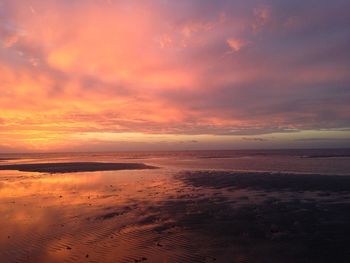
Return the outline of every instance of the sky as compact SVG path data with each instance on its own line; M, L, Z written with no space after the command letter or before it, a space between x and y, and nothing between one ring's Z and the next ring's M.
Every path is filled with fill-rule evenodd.
M55 151L180 150L214 149L350 147L350 1L346 0L250 0L152 0L148 1L118 0L0 0L0 152Z

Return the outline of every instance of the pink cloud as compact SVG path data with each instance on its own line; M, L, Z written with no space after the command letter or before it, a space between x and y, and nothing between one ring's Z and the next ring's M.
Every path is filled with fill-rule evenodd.
M227 38L227 43L229 47L230 47L232 51L238 52L240 50L248 44L247 41L241 40L243 39L230 38L228 40Z
M17 134L13 140L22 142L44 138L58 140L84 132L132 132L144 134L230 135L263 134L310 129L335 129L349 127L349 78L348 25L344 11L348 5L336 7L323 2L314 10L306 3L294 3L283 1L279 4L263 5L256 0L250 3L221 0L215 3L206 0L200 5L192 1L182 3L166 1L139 2L121 1L50 1L28 0L25 8L20 0L4 1L0 13L0 35L2 40L0 50L0 104L1 116L0 139L5 140L8 134ZM227 56L228 48L233 56Z

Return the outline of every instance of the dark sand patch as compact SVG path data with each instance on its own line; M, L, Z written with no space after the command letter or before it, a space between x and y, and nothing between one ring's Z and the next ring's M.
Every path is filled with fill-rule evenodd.
M194 235L194 240L202 240L196 254L206 258L213 257L219 262L232 262L228 260L238 257L244 258L246 262L267 262L350 262L350 250L348 246L350 239L350 203L346 197L350 194L350 184L349 177L343 176L297 175L287 175L263 173L239 174L241 173L216 171L208 172L183 172L176 177L188 185L204 191L211 190L212 193L218 189L225 190L225 188L248 189L254 193L254 191L266 191L266 195L263 200L257 201L250 195L249 203L234 204L231 200L240 200L245 196L223 196L217 199L213 193L206 198L187 198L165 201L162 206L150 212L159 211L159 217L166 217L174 220L171 226L164 225L163 231L167 231L171 228L179 228ZM309 191L325 191L332 193L325 199L318 199L315 192L315 198L306 198ZM274 198L273 194L279 194L286 190L294 192L294 198Z
M185 172L178 175L177 178L182 180L187 184L197 187L206 187L218 189L232 187L241 189L245 188L257 190L280 191L322 191L335 192L350 191L350 176L335 176L312 174L299 174L277 173L257 172L247 173L219 171L192 171L190 172Z
M275 200L272 204L269 199L260 204L250 204L243 206L233 206L226 200L215 201L210 198L167 201L157 206L145 208L143 214L153 214L150 222L138 222L137 225L154 223L154 227L150 229L152 233L157 233L157 239L152 240L158 246L170 251L180 247L182 251L183 258L190 255L197 262L205 262L210 259L219 262L229 262L233 258L244 258L248 262L264 263L283 262L350 262L350 256L348 246L350 239L350 227L348 223L350 219L350 204L339 204L335 205L324 203ZM189 259L181 262L194 262Z
M25 172L31 172L54 173L62 173L85 172L105 171L126 170L152 169L154 169L157 167L146 165L142 163L113 163L91 162L68 162L66 163L46 163L24 164L4 165L0 165L0 170L15 170Z
M309 158L313 159L320 158L345 158L350 157L350 153L348 154L322 154L316 155L302 156L302 158Z
M106 220L121 216L131 211L132 209L133 208L126 206L128 207L121 208L115 211L109 212L99 215L94 218L97 220Z

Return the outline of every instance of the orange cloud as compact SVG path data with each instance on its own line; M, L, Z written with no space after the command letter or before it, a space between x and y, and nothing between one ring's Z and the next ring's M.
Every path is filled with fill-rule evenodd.
M333 21L328 18L332 16L322 10L312 17L308 8L305 13L295 14L283 5L262 6L256 1L249 3L220 0L215 4L206 1L200 5L190 1L181 4L176 1L83 1L27 0L25 6L21 0L5 0L1 2L0 19L0 134L1 146L28 149L44 149L63 148L77 140L86 140L91 135L95 141L107 140L105 134L124 134L137 133L141 141L147 142L148 135L157 135L160 141L164 134L196 136L207 135L215 136L224 135L239 136L247 134L265 134L279 132L288 132L292 129L335 129L350 127L348 99L349 67L347 56L344 51L347 41L342 20ZM325 36L309 27L322 25L322 21L328 21L323 27L335 32L332 41L323 41ZM228 48L236 55L227 57ZM324 108L330 109L325 114Z

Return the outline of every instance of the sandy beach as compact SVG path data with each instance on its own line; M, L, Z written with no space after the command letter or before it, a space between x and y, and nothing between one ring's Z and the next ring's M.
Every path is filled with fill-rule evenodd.
M0 165L0 170L15 170L25 172L31 172L52 173L50 174L59 173L87 172L102 171L106 171L129 170L152 169L156 169L156 167L150 166L140 163L122 163L88 162L70 162L58 163L54 163L44 163L24 164L4 165Z
M58 163L8 164L0 166L0 203L1 219L0 252L3 262L178 262L346 262L350 260L350 252L347 246L350 240L350 176L335 176L314 174L263 172L244 172L216 170L190 170L161 167L155 170L153 165L139 163L62 162Z

